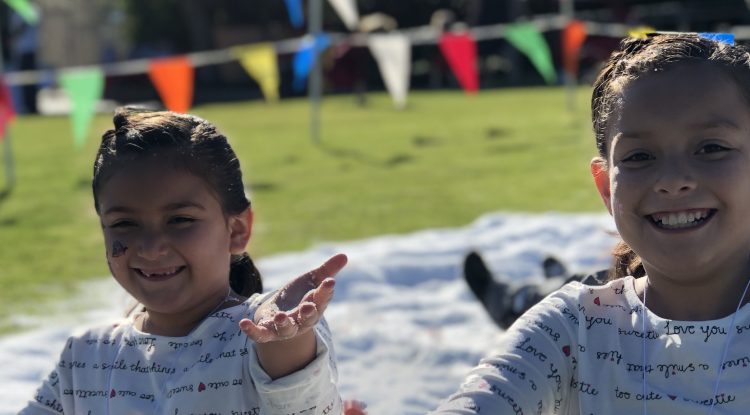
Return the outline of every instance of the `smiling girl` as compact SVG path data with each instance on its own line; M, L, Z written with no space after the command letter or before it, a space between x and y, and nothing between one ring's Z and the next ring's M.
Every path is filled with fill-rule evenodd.
M252 210L246 197L239 162L224 136L210 123L190 115L122 109L114 117L115 129L105 132L94 164L93 189L95 208L100 217L109 267L115 280L141 304L123 321L89 330L68 340L56 367L21 414L201 414L205 413L272 414L340 414L342 409L336 386L336 370L329 331L321 317L333 294L334 276L346 263L345 255L334 256L319 268L290 282L278 292L262 295L261 276L245 251L252 229Z
M574 282L563 287L529 310L503 335L496 351L472 371L459 391L437 409L439 414L647 414L745 414L750 406L750 370L750 307L745 305L750 298L750 221L747 214L750 203L750 55L746 49L690 35L661 35L644 39L625 39L595 81L592 103L592 119L599 154L590 165L596 186L624 242L616 250L612 281L598 288Z

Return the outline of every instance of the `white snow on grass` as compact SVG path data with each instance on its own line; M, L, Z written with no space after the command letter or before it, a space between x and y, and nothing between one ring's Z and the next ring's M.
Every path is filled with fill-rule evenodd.
M466 373L490 348L495 336L501 335L467 287L462 278L462 260L471 249L480 252L496 276L516 284L543 280L540 263L546 255L552 254L563 260L571 271L591 271L607 267L615 240L611 218L603 214L511 214L497 213L483 216L470 225L461 228L428 230L405 235L383 236L360 241L324 244L307 250L268 257L257 262L267 289L275 289L291 278L317 266L334 253L343 252L349 256L349 264L338 276L334 301L325 312L335 339L342 396L367 402L369 414L425 414L456 389ZM111 278L87 285L80 298L115 299L115 304L93 300L91 309L65 317L44 319L34 330L0 338L0 385L0 415L13 414L34 394L35 389L53 366L67 337L75 328L122 315L126 296Z

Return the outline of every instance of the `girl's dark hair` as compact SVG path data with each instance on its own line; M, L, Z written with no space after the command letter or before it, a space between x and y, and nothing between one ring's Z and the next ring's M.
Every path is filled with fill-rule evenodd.
M163 111L153 111L129 107L116 109L113 120L115 128L104 133L94 164L92 185L95 208L99 214L99 192L104 183L123 167L135 161L158 159L160 163L180 169L184 169L206 181L218 199L226 215L239 215L251 206L245 194L239 160L226 139L212 124L195 116ZM249 255L245 253L231 258L229 279L231 288L237 293L246 296L262 292L262 278Z
M743 47L715 41L693 34L657 34L643 39L627 38L622 41L619 48L610 57L594 82L591 106L592 121L598 152L603 163L608 163L608 150L609 120L617 111L624 87L631 82L653 73L662 72L681 64L709 63L713 65L735 82L746 101L750 104L750 53ZM622 240L613 250L614 260L609 278L614 279L629 275L637 277L645 275L641 258Z

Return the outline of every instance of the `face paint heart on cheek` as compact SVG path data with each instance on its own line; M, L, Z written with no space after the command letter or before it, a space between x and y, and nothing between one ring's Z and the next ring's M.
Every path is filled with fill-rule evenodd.
M124 255L128 248L124 244L119 241L115 240L112 245L111 257L116 258L121 256Z

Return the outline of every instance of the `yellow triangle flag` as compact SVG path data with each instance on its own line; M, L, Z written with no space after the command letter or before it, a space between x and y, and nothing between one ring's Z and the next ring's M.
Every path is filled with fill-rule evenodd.
M280 82L277 58L277 54L272 44L268 43L262 43L245 46L240 46L232 48L232 52L246 71L259 85L263 93L266 100L272 102L278 101L279 97L279 90Z
M631 28L628 31L628 36L632 38L642 39L646 39L649 33L653 33L657 31L653 27L647 26L641 26L637 27Z

